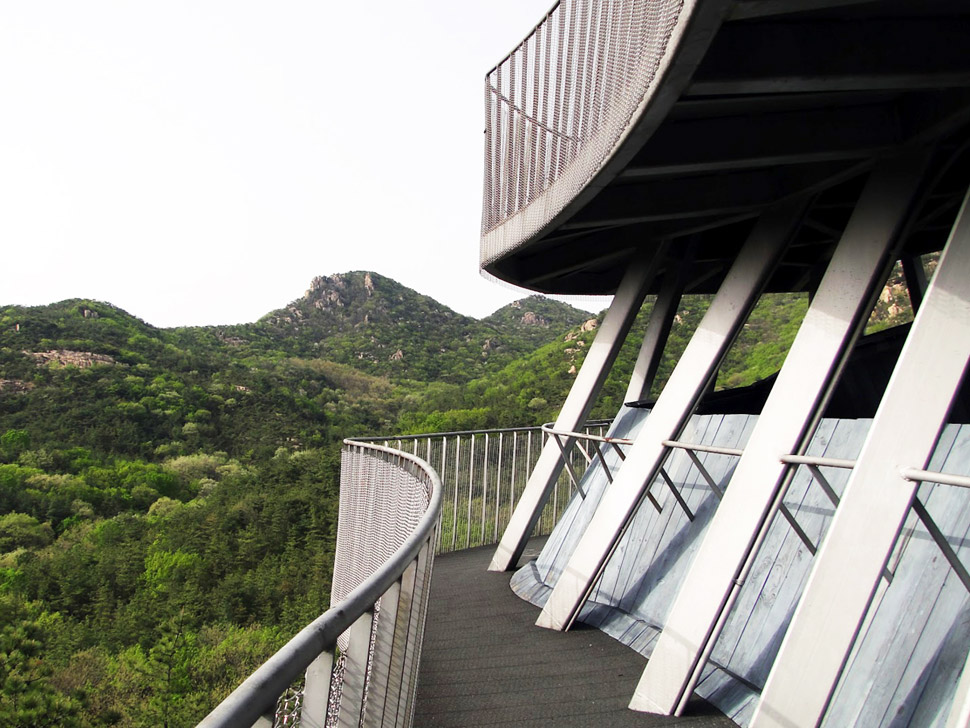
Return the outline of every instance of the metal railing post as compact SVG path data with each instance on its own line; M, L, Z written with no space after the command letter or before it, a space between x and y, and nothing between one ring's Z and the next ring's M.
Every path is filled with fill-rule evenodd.
M343 652L344 667L338 724L338 728L359 728L363 707L367 676L371 637L373 627L374 613L368 609L357 618L350 630L348 648Z

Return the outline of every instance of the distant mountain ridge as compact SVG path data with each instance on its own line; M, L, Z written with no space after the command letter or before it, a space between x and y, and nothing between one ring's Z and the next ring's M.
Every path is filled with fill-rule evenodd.
M314 278L303 296L249 324L159 329L111 304L79 298L37 307L0 306L0 346L35 353L56 349L83 350L88 346L92 353L114 356L126 349L138 353L149 339L187 350L203 348L224 350L231 357L277 353L306 358L323 359L350 366L365 373L399 379L461 382L497 369L587 320L593 315L569 305L537 295L508 304L481 321L458 313L433 299L375 272L357 271ZM18 334L8 340L6 334Z
M35 444L70 442L100 451L154 457L206 448L238 454L321 445L351 435L392 430L402 410L414 411L426 391L447 385L460 390L473 380L498 375L511 363L562 337L590 314L536 295L501 308L485 322L464 316L388 278L364 271L315 278L304 296L250 324L204 327L157 328L111 304L77 298L40 307L0 306L0 430L21 428L33 431ZM450 408L452 404L430 397L428 406Z
M590 318L592 314L541 296L531 296L508 305L481 320L465 316L387 277L366 270L314 278L304 296L285 307L269 313L253 325L258 335L268 336L275 345L295 355L320 358L353 366L367 373L423 381L462 381L498 368Z

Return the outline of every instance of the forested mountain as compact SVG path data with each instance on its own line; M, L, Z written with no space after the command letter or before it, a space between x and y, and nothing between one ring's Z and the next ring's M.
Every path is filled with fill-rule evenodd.
M260 662L328 604L335 532L340 438L351 436L536 424L553 419L595 337L600 317L536 295L514 303L481 320L471 319L376 273L357 272L315 279L303 297L249 325L159 329L107 303L78 299L39 307L0 306L0 726L191 726ZM762 300L720 374L720 386L745 385L777 370L807 304L803 296L773 296ZM612 417L621 402L651 304L648 300L593 413ZM705 297L688 297L678 311L655 393L710 303ZM873 324L889 325L906 316L903 292L889 285Z
M328 605L336 522L339 438L395 430L400 416L432 380L459 384L494 371L591 316L567 305L533 296L508 308L514 313L490 323L469 319L378 274L353 273L316 279L304 297L250 325L159 329L107 303L78 299L40 307L0 307L0 655L0 725L191 726L251 670Z
M352 366L365 373L412 380L460 382L498 368L551 339L560 332L589 318L590 314L563 303L536 295L511 304L482 320L466 317L384 276L366 271L315 278L303 297L263 317L255 325L231 327L220 333L224 340L265 352L275 351L301 357L319 358Z

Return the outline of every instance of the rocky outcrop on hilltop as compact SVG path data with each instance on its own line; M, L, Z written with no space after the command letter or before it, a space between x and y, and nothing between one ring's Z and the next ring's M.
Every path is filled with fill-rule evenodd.
M468 380L550 341L566 329L579 324L589 316L568 305L538 296L523 299L480 321L461 314L380 274L364 271L314 277L302 297L263 318L258 324L296 355L325 358L354 366L368 373L425 380Z
M63 366L72 366L80 368L85 368L97 365L116 365L115 359L109 355L87 352L63 350L52 350L43 352L22 352L34 360L38 366L52 364Z

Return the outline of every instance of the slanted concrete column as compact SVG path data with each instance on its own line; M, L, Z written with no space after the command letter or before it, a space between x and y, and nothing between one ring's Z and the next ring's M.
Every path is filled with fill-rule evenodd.
M945 728L970 728L970 653L962 671Z
M768 678L751 723L752 728L819 724L872 601L883 571L915 497L918 484L901 476L902 468L926 468L970 358L970 220L967 197L918 312L829 529L818 552L804 592Z
M627 335L643 303L647 291L664 256L661 250L652 255L640 253L634 256L619 286L608 311L555 423L556 430L576 431L585 421ZM489 567L489 571L504 571L514 568L537 522L563 467L561 453L554 439L550 438L545 444L507 526ZM566 445L567 449L573 444L570 440Z
M721 501L676 598L630 705L632 709L668 714L680 713L691 693L739 587L738 582L782 486L789 467L780 462L780 456L800 451L808 444L827 389L860 332L892 264L896 242L923 170L923 154L887 163L872 174L851 217Z
M647 397L653 384L682 294L686 280L686 273L689 268L689 260L682 260L676 270L667 272L663 280L662 287L652 310L629 384L624 397L624 402L638 401Z
M784 203L765 213L756 225L726 277L629 452L626 459L605 494L551 594L537 622L538 626L563 630L571 625L620 537L626 524L662 465L669 449L662 442L678 436L720 364L784 251L803 214L805 200Z

